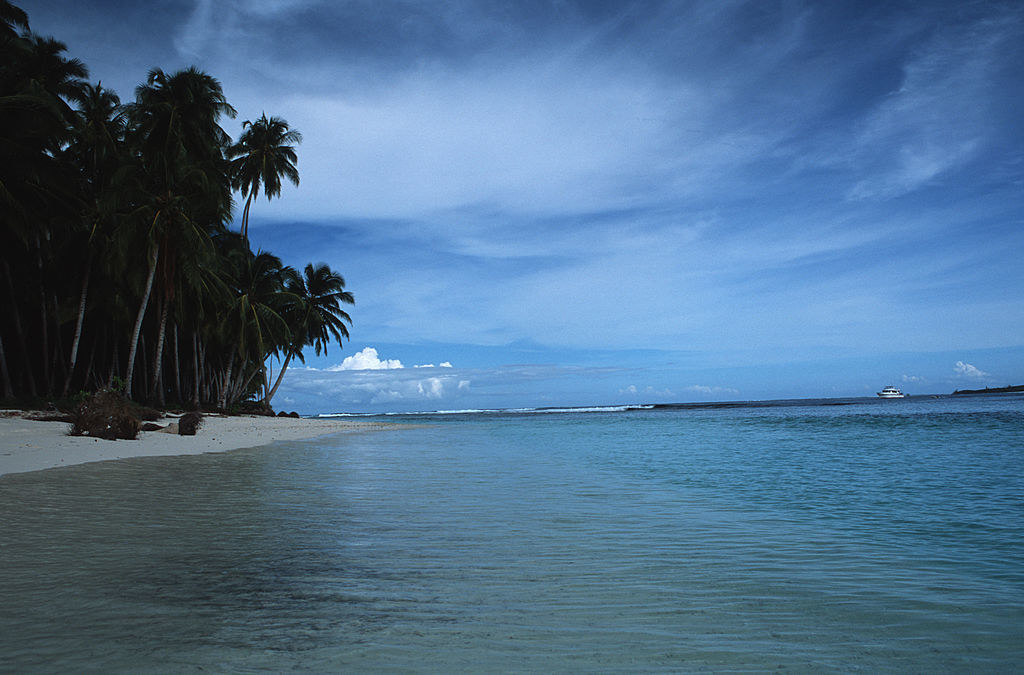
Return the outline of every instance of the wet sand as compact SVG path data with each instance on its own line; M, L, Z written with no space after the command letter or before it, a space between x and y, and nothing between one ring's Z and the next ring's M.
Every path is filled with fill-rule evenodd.
M185 436L155 431L139 433L138 439L111 441L86 437L67 436L68 423L25 419L30 414L17 411L0 411L0 475L25 472L84 463L133 457L199 454L259 446L279 441L308 439L330 434L382 430L390 425L369 422L253 416L204 416L203 423L196 436ZM178 422L176 417L169 415L156 423L166 425Z

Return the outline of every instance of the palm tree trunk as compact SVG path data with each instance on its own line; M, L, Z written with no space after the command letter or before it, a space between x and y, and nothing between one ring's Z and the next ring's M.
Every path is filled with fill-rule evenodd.
M241 233L247 244L248 244L248 217L254 191L250 191L243 210Z
M45 292L43 266L40 240L38 234L35 239L36 257L36 262L39 275L39 306L41 322L41 337L42 343L41 347L43 371L43 383L49 393L50 387L49 347L48 332L48 326L49 322L47 308L46 296Z
M37 393L36 385L31 365L31 361L28 350L18 308L17 298L9 265L6 258L3 258L3 264L11 300L11 305L15 328L16 333L21 350L21 352L24 357L22 369L26 376L30 396L35 397Z
M223 385L222 383L220 398L218 402L221 409L226 408L226 403L228 396L234 362L234 352L232 351L226 373L223 379Z
M51 378L48 387L49 392L55 392L55 381L62 375L67 377L67 368L65 359L61 357L64 355L63 346L63 338L59 320L60 314L60 308L56 292L51 295L55 334L53 352Z
M293 355L293 351L289 351L288 355L282 365L281 369L273 387L269 392L264 400L264 405L269 408L272 399L282 381L283 377Z
M157 396L158 390L162 391L162 361L166 330L166 324L170 303L165 299L162 304L161 315L158 333L158 338L155 357L153 366L152 385L150 396L152 398Z
M88 389L90 381L93 379L93 368L95 355L96 353L97 341L93 340L91 345L89 359L88 359L84 375L82 380L83 388Z
M147 369L147 358L146 335L142 333L139 340L139 366L137 370L137 376L140 381L140 385L139 389L145 394L148 390Z
M47 326L48 322L45 299L41 291L39 304L40 310L41 342L42 362L43 369L41 386L48 391L47 381L48 383L50 374L48 352L48 333Z
M46 385L46 395L52 395L55 391L55 382L64 375L66 370L61 337L61 332L59 322L59 305L56 294L51 294L49 306L49 316L52 316L52 337L49 352L47 356L47 369L48 373Z
M115 339L113 343L113 357L110 363L110 367L106 386L107 390L112 388L118 362L119 362L119 341Z
M156 242L151 249L148 274L143 297L140 304L132 334L130 351L127 364L126 385L125 396L130 399L132 392L132 382L134 371L136 354L143 320L150 296L159 256L159 242Z
M0 374L2 374L3 382L3 394L5 399L12 399L14 394L8 370L6 357L3 345L2 336L0 334Z
M200 383L201 363L200 352L198 343L197 332L194 330L192 334L193 348L194 381L193 384L193 396L192 401L194 406L198 408L200 400Z
M270 386L269 383L269 375L267 366L265 361L261 364L262 378L262 387L263 399L266 400L266 396L269 391Z
M182 395L179 353L179 335L178 324L174 323L174 377L176 397L179 404L183 403Z
M204 402L215 403L214 399L213 388L214 368L207 362L208 346L200 339L198 344L199 348L199 369L200 375L199 394L198 399L200 403Z
M91 263L92 255L90 253L87 263L86 271L83 279L80 297L79 308L74 337L70 355L68 372L65 381L61 396L62 398L66 397L70 386L72 377L75 369L85 313L90 276L91 276Z
M254 368L248 376L243 379L242 376L244 373L240 372L233 387L231 389L229 396L230 403L233 404L238 401L257 375L261 372L261 368Z
M232 405L241 399L243 392L247 390L250 384L259 371L258 369L252 370L248 377L243 378L244 372L241 367L244 362L241 362L236 370L235 382L229 394L229 400Z

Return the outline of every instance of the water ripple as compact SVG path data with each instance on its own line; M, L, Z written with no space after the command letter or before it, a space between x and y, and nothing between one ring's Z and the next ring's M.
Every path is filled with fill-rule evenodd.
M967 403L941 401L932 408L866 414L848 409L798 410L635 411L613 415L486 416L420 428L204 456L126 460L0 478L0 581L5 609L0 621L0 669L7 671L267 670L508 671L588 670L1010 671L1024 667L1024 428L1019 410L970 410Z

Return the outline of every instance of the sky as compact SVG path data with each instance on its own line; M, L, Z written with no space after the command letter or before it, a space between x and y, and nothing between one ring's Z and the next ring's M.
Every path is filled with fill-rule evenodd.
M169 71L196 65L220 80L239 117L221 124L236 139L243 121L265 113L283 117L305 137L299 151L300 187L286 185L278 199L255 201L250 216L250 241L296 267L322 260L341 273L353 295L351 341L290 367L272 404L304 413L439 410L873 395L888 383L914 395L1024 383L1024 4L1016 1L679 1L169 0L149 3L130 0L18 0L36 32L62 39L97 79L128 100L153 66Z

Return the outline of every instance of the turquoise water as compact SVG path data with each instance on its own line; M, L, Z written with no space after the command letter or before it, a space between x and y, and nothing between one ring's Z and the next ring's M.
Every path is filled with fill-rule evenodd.
M620 412L438 415L403 418L423 426L201 456L126 460L0 477L0 670L7 671L420 671L817 671L1006 672L1024 668L1024 397L993 396L868 402L845 405L636 410Z

